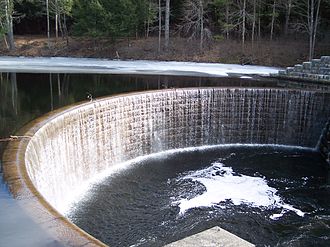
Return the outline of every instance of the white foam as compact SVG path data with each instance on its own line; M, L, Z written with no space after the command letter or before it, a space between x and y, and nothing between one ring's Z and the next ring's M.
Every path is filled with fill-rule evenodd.
M96 185L101 183L105 179L117 173L119 173L130 168L131 167L151 158L155 159L160 158L164 158L164 156L173 154L207 150L214 148L220 148L243 147L265 147L284 148L289 149L308 150L312 151L315 149L298 146L292 146L272 144L238 144L228 144L212 145L208 145L197 147L191 147L178 149L174 149L138 157L131 160L114 165L95 175L90 179L86 181L78 187L71 191L68 197L62 200L60 205L56 208L62 215L68 216L74 209L74 205L79 203L82 199L87 198L92 195L90 193L92 187Z
M215 162L210 167L200 170L191 172L187 175L178 178L178 180L189 180L196 181L204 185L206 189L204 193L191 199L182 199L174 201L173 205L179 205L181 215L190 209L202 207L211 207L223 202L230 201L235 205L245 204L254 207L269 209L282 208L281 214L275 214L269 217L274 220L283 216L285 212L292 211L301 217L305 216L303 212L286 203L276 194L277 190L269 186L265 178L259 177L253 177L235 173L231 167L227 167L223 164L219 162Z

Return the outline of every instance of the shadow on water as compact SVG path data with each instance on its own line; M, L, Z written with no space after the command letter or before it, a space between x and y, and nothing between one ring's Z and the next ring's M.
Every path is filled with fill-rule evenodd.
M77 102L87 100L87 96L90 95L95 98L107 95L112 95L126 92L168 88L193 87L210 87L214 86L233 87L267 87L310 88L310 85L298 84L291 82L285 82L261 78L250 79L228 78L200 78L196 77L125 75L75 74L30 74L0 73L0 139L4 139L12 135L26 123L52 110ZM2 169L0 171L0 246L61 246L56 241L42 231L40 227L36 224L25 214L23 209L17 201L13 199L6 185L2 179ZM0 156L1 158L6 145L6 141L0 141ZM325 85L319 85L314 89L330 91L330 87ZM0 159L0 167L3 160Z

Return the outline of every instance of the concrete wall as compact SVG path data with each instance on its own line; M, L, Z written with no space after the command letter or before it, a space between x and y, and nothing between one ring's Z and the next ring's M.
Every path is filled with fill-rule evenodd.
M95 175L114 165L142 155L178 148L207 145L235 143L295 145L314 148L317 144L320 135L330 115L330 93L273 89L264 89L207 88L203 89L180 89L131 94L94 101L71 109L53 117L37 131L28 144L25 155L25 161L28 173L35 187L54 208L63 213L67 210L67 203L73 196L74 192Z

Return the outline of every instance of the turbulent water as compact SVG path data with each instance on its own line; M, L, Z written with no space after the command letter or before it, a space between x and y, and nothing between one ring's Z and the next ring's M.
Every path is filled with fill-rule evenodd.
M99 239L112 246L160 246L217 225L259 246L330 246L330 240L330 196L330 190L325 185L325 173L324 164L318 153L308 150L270 146L223 146L164 153L160 155L155 155L133 164L129 168L113 174L91 188L82 200L74 205L69 215L70 219L79 226Z
M279 208L283 209L281 214L271 215L270 218L275 219L279 218L287 211L292 211L303 217L305 213L287 204L283 203L283 201L277 194L278 191L274 188L268 186L266 179L261 177L248 176L235 173L231 167L226 167L223 163L216 161L206 168L192 172L178 179L179 182L186 180L201 183L205 188L205 192L202 194L189 199L184 198L174 202L173 204L179 206L181 215L193 208L219 206L225 210L226 206L221 206L218 204L228 201L235 205L240 205L245 204L253 207L257 207L267 209L272 209Z

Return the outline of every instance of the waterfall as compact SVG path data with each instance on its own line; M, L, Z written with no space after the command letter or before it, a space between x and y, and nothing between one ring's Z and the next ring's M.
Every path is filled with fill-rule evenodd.
M103 171L119 164L137 157L153 153L172 149L210 145L238 143L245 144L273 144L290 145L314 148L318 141L321 132L330 114L330 94L313 91L301 91L278 89L210 88L193 88L189 89L178 89L129 94L121 96L111 97L84 104L54 116L35 133L28 145L26 152L25 160L28 173L34 185L49 203L61 213L65 213L75 191L79 189L85 182Z

